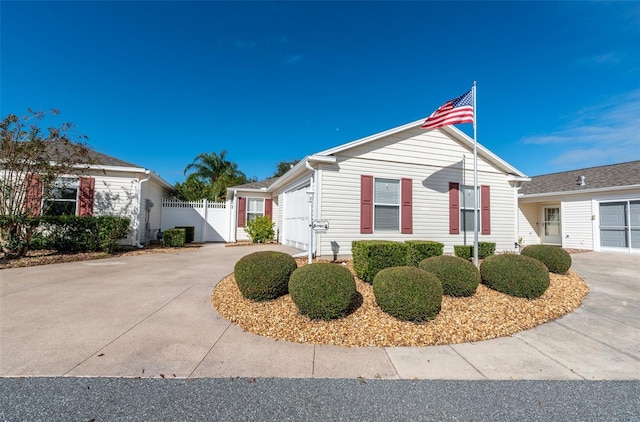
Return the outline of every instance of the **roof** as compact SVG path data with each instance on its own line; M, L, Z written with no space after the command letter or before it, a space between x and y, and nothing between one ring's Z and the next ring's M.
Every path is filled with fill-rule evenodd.
M73 149L82 146L86 148L89 168L94 168L103 169L108 168L112 170L142 172L148 174L166 188L171 189L175 188L156 173L146 168L108 155L97 151L86 145L72 143L70 142L57 141L47 144L49 154L53 158L56 156L69 156L73 154Z
M269 178L262 181L258 181L230 187L227 189L238 190L267 190L279 177L275 177L273 178Z
M629 162L588 168L531 177L531 181L524 183L519 193L524 196L565 192L578 192L586 190L603 189L617 187L640 186L640 161ZM581 177L584 177L584 185L580 183Z
M97 151L86 145L79 145L87 148L87 153L90 163L88 164L107 166L125 167L144 168L141 166L130 163ZM50 153L52 157L58 155L67 156L72 155L74 149L80 146L77 144L59 141L61 142L52 142L47 145Z

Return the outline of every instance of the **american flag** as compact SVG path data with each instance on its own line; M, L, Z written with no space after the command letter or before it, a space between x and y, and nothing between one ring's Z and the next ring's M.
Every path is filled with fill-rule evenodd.
M449 125L463 123L474 123L473 97L472 90L471 90L461 96L452 100L448 101L437 109L430 117L428 117L421 127L423 129L434 129Z

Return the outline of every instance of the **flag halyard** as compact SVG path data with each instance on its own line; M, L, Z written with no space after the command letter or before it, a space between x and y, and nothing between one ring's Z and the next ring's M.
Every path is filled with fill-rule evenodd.
M447 102L441 106L427 118L421 127L423 129L434 129L450 125L464 123L474 123L473 90L471 90L461 96Z

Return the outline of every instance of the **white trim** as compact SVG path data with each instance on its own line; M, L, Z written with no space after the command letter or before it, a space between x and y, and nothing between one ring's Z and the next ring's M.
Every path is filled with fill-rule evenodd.
M547 197L558 196L564 196L578 194L585 194L623 190L637 189L640 188L640 185L637 184L635 185L615 186L599 188L588 189L580 190L562 191L545 193L531 194L519 194L519 199L530 199Z

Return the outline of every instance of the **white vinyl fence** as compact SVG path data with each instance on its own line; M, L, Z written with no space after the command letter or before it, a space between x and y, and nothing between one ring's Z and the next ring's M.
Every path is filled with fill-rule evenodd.
M162 210L161 227L162 231L175 227L192 226L195 228L194 242L225 242L229 241L229 209L225 202L210 202L206 200L189 202L163 198L162 203Z

